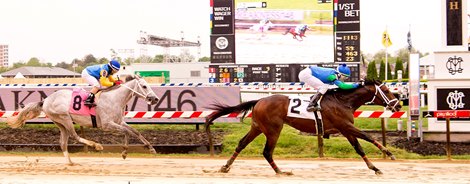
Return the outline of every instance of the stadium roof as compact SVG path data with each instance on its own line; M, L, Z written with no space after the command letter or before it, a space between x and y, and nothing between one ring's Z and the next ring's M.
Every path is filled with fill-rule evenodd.
M14 77L19 73L21 73L24 77L29 78L52 78L73 77L79 77L82 75L81 74L67 70L63 68L57 67L40 67L24 66L26 67L22 67L11 70L0 74L3 77Z

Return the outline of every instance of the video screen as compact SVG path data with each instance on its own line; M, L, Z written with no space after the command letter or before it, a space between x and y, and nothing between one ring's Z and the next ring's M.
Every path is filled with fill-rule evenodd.
M331 63L334 59L333 17L333 5L331 1L319 0L298 0L294 1L276 0L264 0L260 1L246 0L235 0L235 46L236 64L278 64L301 63Z

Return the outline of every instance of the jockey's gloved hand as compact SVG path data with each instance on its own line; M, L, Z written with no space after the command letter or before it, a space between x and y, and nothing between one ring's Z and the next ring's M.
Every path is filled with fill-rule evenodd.
M114 85L121 85L123 82L124 81L118 80L114 82Z
M356 88L363 86L360 84L362 83L353 83L353 87Z

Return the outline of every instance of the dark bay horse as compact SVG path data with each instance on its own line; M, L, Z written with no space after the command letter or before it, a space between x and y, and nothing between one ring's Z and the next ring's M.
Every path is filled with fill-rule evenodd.
M365 162L370 170L374 170L377 175L382 174L380 170L373 165L364 152L357 138L359 138L374 144L378 148L393 160L395 159L394 155L385 147L365 133L354 126L354 117L353 113L361 106L366 103L372 103L386 107L395 112L401 109L399 102L386 86L379 81L366 80L359 88L351 90L343 90L337 89L328 91L324 96L321 102L323 124L325 135L340 133L346 138ZM273 95L268 97L242 103L235 106L230 106L219 104L213 104L212 109L216 111L206 118L206 130L210 137L210 131L209 127L215 119L227 114L235 112L245 112L252 109L252 122L250 131L241 139L233 155L218 172L228 172L232 164L240 152L251 142L262 133L266 136L266 143L262 154L277 174L291 175L291 172L282 172L276 165L273 159L272 155L284 124L286 123L292 127L304 132L316 133L316 124L314 120L291 117L287 116L289 110L289 97L282 95Z

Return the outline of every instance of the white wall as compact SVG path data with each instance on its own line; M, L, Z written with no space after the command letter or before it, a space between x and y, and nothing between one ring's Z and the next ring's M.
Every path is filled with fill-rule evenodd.
M208 70L209 62L195 62L193 63L136 63L129 65L131 66L126 66L126 73L134 73L134 71L170 71L170 83L208 83L209 79L209 74ZM191 71L200 71L200 77L191 77Z
M435 78L428 81L428 110L432 111L437 109L437 88L470 88L470 52L454 51L456 52L435 52ZM458 73L451 74L447 68L449 58L459 57L463 59L463 62L461 62L462 73ZM438 121L434 118L428 118L428 131L446 131L445 121ZM470 121L451 121L450 127L451 131L470 131ZM467 108L470 104L466 104ZM464 98L470 98L469 96Z

